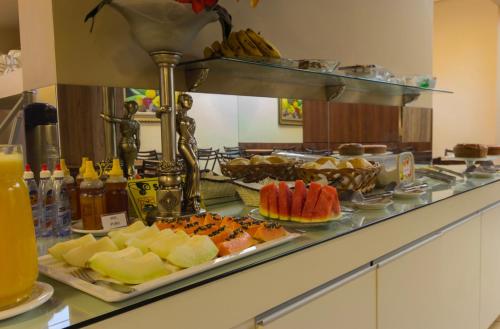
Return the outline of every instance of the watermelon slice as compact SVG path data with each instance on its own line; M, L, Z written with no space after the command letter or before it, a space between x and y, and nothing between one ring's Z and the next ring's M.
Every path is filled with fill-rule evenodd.
M327 220L332 214L332 207L334 200L334 195L328 188L328 186L324 186L321 190L319 197L313 212L313 216L315 220Z
M334 187L330 186L326 186L328 192L332 194L333 198L332 211L334 215L339 215L341 212L341 207L338 195L337 189Z
M307 192L307 190L304 181L300 180L295 181L295 186L294 191L292 196L291 215L291 220L294 221L300 221L302 217L302 210L305 200Z
M279 194L279 190L277 186L273 184L268 195L269 211L269 217L274 219L278 219L279 218L278 199Z
M285 182L281 181L279 184L279 198L278 203L279 217L280 220L290 220L290 212L291 206L292 194L288 186Z
M269 194L272 189L274 189L274 184L272 184L274 183L268 184L261 188L260 193L260 197L259 212L262 216L267 217L269 217Z
M311 220L314 218L314 210L320 194L322 186L318 183L312 182L309 187L309 191L308 191L302 212L302 216L304 219Z

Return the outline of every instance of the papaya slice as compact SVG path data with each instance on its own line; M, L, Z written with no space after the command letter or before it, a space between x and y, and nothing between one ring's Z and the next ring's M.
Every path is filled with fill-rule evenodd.
M255 239L262 241L270 241L281 237L286 235L287 231L280 225L276 223L264 223L258 227L252 237Z
M199 227L195 229L194 234L199 235L209 235L219 229L218 225L214 223L210 223Z
M291 208L292 194L288 186L285 182L281 181L279 184L278 208L278 210L279 220L290 220L290 212Z
M160 230L171 229L175 229L178 227L177 220L175 219L169 219L167 220L163 220L155 222L155 224L158 228Z
M292 195L291 214L291 220L294 221L300 221L302 217L302 211L306 196L307 192L307 190L304 181L300 180L295 181L295 186L294 191Z
M228 228L232 231L237 230L235 229L241 228L241 224L240 224L232 217L227 216L223 218L219 226L222 227L224 226Z
M192 235L196 229L198 229L200 226L200 222L198 221L191 221L187 223L181 228L181 229L185 231L188 234Z
M279 195L279 190L277 186L273 184L269 191L268 197L269 211L269 218L278 219L279 217L278 199Z
M319 183L312 182L309 187L309 191L307 193L302 212L302 217L307 220L312 220L314 217L314 210L320 194L322 185L318 184Z
M224 256L239 252L255 244L255 242L251 236L246 232L242 230L237 230L230 236L224 241L220 242L217 246L219 250L219 256Z
M233 231L228 228L224 226L220 226L219 228L208 235L216 245L224 241L230 236Z
M204 226L210 224L217 224L220 220L220 216L216 215L212 215L211 213L207 213L204 218L201 225Z

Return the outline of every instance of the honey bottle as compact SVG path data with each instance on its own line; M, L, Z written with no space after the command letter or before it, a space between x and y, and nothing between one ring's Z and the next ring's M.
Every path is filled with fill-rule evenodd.
M73 220L80 219L80 214L79 195L75 181L73 177L72 177L64 159L61 159L60 162L61 169L64 173L64 184L65 182L70 204L71 218Z
M105 205L105 198L103 184L96 172L92 161L86 161L86 169L83 176L84 180L80 183L80 208L83 227L86 230L97 230L102 229L101 215L106 212Z
M128 200L127 185L127 181L123 174L123 170L121 168L119 159L113 159L113 165L112 169L108 173L108 177L105 184L106 213L115 213L124 212L128 213Z
M83 180L83 176L85 172L86 166L86 162L89 160L88 157L82 157L82 163L80 169L79 167L79 172L76 177L76 183L75 181L76 187L76 193L77 207L77 211L73 214L72 212L72 216L73 216L77 219L81 219L81 215L80 208L81 210L80 203L80 186Z

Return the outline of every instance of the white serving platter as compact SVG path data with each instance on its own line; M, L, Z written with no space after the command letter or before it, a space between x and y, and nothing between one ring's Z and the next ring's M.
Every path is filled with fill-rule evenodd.
M281 238L255 245L240 252L239 253L217 258L209 262L173 273L138 285L131 285L136 291L127 294L114 291L107 287L96 285L74 277L70 273L77 267L69 266L65 262L56 259L49 255L39 257L39 270L42 274L73 287L95 297L107 302L120 302L181 280L201 273L218 267L223 265L283 244L300 236L298 233L291 233ZM89 269L92 273L92 276L97 279L103 278L98 274Z

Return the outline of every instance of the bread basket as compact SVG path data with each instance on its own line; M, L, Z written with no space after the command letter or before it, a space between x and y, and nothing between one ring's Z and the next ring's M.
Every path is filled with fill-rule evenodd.
M245 183L254 182L258 182L269 177L277 180L288 181L297 179L295 168L295 162L291 161L286 163L270 164L260 164L238 165L232 165L225 162L220 162L220 168L223 175L236 179L242 179Z
M359 191L365 193L374 189L376 183L376 179L381 170L381 165L378 163L373 163L373 167L364 169L358 168L328 169L318 169L296 168L297 177L307 182L314 181L320 179L322 174L329 182L333 182L337 189L341 191L348 190Z

